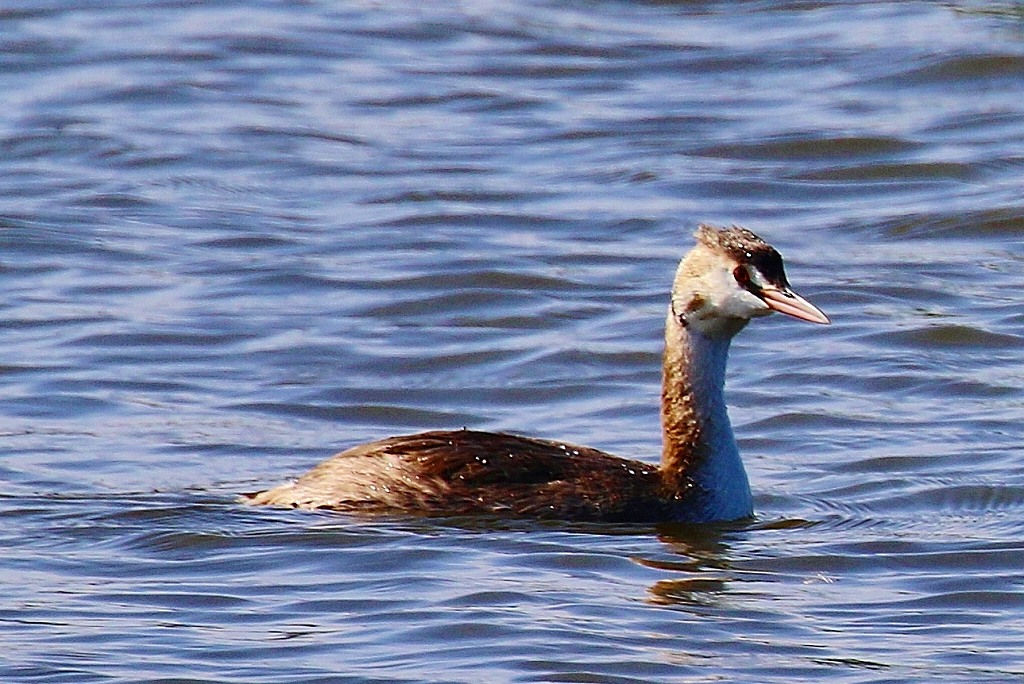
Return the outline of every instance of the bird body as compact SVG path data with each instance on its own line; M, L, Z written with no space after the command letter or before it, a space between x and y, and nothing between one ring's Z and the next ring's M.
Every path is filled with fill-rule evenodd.
M353 447L323 462L298 480L253 496L251 503L370 513L407 512L452 516L491 514L511 517L568 520L636 521L652 517L638 512L658 509L657 519L673 518L656 466L642 462L622 459L592 448L508 434L462 430L429 432L393 437Z
M753 514L749 482L732 432L723 393L730 340L752 319L778 311L809 322L828 323L828 317L789 288L779 252L748 230L700 225L696 245L682 260L676 272L666 319L661 406L663 445L660 466L619 458L592 448L507 434L467 430L437 431L394 437L353 447L328 459L294 481L244 498L248 503L371 513L411 513L427 515L493 515L523 518L619 522L736 520Z

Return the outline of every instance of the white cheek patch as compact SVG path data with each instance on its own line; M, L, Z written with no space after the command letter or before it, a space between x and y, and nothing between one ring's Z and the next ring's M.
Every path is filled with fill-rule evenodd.
M730 298L730 303L729 310L730 314L738 317L749 318L765 316L772 312L771 308L760 298L745 290L738 292Z
M725 269L717 269L709 279L711 283L712 301L707 314L727 318L739 318L746 319L768 315L772 311L762 300L737 283L731 270ZM759 277L755 272L752 277Z

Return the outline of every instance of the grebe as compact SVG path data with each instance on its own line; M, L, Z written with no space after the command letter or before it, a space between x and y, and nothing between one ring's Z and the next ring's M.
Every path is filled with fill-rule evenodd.
M335 455L292 482L244 498L248 503L368 513L409 513L440 516L486 515L573 521L639 522L676 521L708 522L740 519L752 515L752 495L730 424L723 395L727 355L731 339L752 319L777 311L808 322L829 324L827 315L790 289L779 252L753 233L740 227L722 228L701 224L696 233L697 245L679 262L667 312L661 405L663 448L660 466L619 458L595 449L546 440L469 430L437 431L393 437L354 447Z

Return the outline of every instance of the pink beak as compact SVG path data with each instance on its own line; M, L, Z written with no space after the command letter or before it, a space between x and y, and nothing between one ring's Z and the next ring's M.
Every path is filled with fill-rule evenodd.
M800 296L788 289L779 289L767 287L762 289L757 293L760 297L772 310L809 322L821 324L829 324L830 320L821 310Z

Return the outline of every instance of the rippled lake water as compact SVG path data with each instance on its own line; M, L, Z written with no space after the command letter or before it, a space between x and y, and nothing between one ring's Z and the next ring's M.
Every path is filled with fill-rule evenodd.
M1019 2L318 2L9 0L0 9L0 478L0 639L3 682L1009 682L1024 679L1024 353L1024 9ZM773 318L753 323L734 343L727 396L755 495L756 520L724 526L582 526L470 520L376 519L245 508L234 497L295 475L342 447L397 432L465 426L572 440L638 459L657 460L661 326L671 274L698 221L746 224L785 254L792 284L834 318L829 329Z

